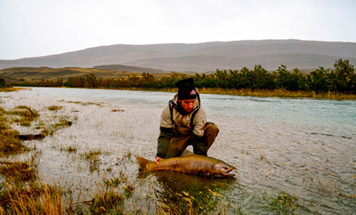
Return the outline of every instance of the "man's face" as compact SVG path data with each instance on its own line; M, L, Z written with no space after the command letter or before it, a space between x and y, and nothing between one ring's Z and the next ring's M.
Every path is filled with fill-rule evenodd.
M179 102L180 102L183 109L188 113L189 113L193 110L196 100L197 99L190 99L186 100L179 100Z

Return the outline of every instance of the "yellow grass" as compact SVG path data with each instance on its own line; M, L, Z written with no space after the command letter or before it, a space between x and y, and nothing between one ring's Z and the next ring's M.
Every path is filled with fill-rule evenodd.
M0 92L11 92L25 89L27 88L18 88L8 87L6 88L0 88Z

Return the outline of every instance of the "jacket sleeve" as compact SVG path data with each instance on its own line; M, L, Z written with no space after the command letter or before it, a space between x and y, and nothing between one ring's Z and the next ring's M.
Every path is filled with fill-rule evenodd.
M160 127L168 128L172 128L173 126L170 110L168 105L166 105L161 114L160 125Z
M157 148L157 152L156 157L158 157L165 158L168 151L169 145L171 139L174 135L174 133L173 128L168 128L160 127L160 132L158 140Z
M204 109L204 108L201 107L198 111L193 120L194 129L193 132L195 135L200 137L204 135L204 131L205 125L207 121L207 115Z

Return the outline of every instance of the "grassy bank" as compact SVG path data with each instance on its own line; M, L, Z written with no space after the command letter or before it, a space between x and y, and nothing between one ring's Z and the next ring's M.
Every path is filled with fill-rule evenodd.
M282 89L269 90L265 90L237 89L213 88L199 88L198 90L200 94L211 94L232 95L243 96L266 97L289 98L303 98L324 99L347 100L356 100L356 94L349 94L329 92L302 91L290 91ZM127 87L122 87L117 90L126 90L149 91L172 92L178 92L178 88L163 88L159 89L155 88L149 88Z
M356 94L349 94L334 92L326 92L304 91L291 91L283 89L265 90L238 89L213 88L201 88L197 90L202 94L214 94L231 95L244 96L267 97L290 98L304 98L323 99L346 100L356 100ZM164 88L160 89L152 88L123 87L117 90L128 90L151 91L174 92L178 92L176 88ZM28 88L22 88L0 88L0 92L10 92L27 89Z
M16 88L10 87L6 87L4 88L0 88L0 92L12 92L24 89L25 88Z
M232 95L247 96L268 97L291 98L305 98L328 99L339 99L354 100L356 99L356 95L352 94L348 94L328 92L322 92L318 93L314 91L290 91L282 89L268 90L262 90L240 89L229 89L217 88L219 89L211 88L203 88L198 90L200 93L215 94L223 94Z

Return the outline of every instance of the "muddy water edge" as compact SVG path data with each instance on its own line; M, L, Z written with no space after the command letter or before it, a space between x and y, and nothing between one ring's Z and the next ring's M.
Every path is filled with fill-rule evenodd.
M273 213L352 214L356 207L356 157L356 101L264 98L205 94L201 95L202 103L208 113L208 120L217 124L220 129L219 135L208 154L237 167L235 178L221 179L210 179L176 173L162 172L147 174L140 173L135 159L136 155L153 160L155 155L160 115L163 108L174 95L174 93L115 90L69 89L63 88L33 88L14 92L0 93L0 106L9 113L19 107L28 107L37 112L39 117L26 124L12 119L9 125L21 134L47 133L43 140L31 140L22 142L31 150L11 157L2 158L2 162L12 162L30 159L36 169L39 182L61 187L64 211L79 213L89 210L92 214L117 210L132 213L153 214L160 213L179 213L268 214ZM106 204L99 202L96 209L94 200L104 198ZM6 177L1 175L2 183L6 183Z

